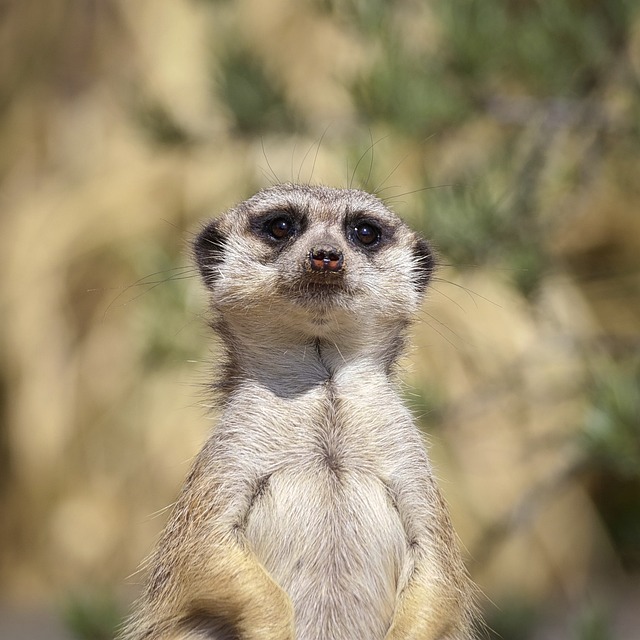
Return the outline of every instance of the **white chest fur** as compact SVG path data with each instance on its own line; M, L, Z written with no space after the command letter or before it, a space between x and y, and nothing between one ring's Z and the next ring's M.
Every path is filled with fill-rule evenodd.
M235 424L233 436L221 453L224 458L233 453L234 460L229 469L241 469L245 477L248 460L257 486L242 525L248 544L278 584L290 595L294 606L298 638L302 640L354 638L383 638L392 618L396 599L411 570L410 538L394 498L393 484L400 479L394 462L402 454L402 448L415 445L415 438L405 437L414 428L385 375L363 370L360 375L344 366L336 375L285 398L259 384L247 384L238 394L220 424L220 435L225 434L225 424Z

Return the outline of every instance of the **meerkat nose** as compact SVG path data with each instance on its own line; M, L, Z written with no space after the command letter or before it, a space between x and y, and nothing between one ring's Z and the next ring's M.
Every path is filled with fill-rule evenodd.
M343 254L340 250L330 246L319 246L312 249L309 255L309 262L311 269L315 271L336 272L340 271L343 267L344 259Z

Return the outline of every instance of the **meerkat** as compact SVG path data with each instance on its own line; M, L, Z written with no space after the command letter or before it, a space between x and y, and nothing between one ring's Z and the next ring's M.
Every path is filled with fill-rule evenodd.
M213 325L226 353L218 385L220 419L195 461L149 564L149 579L137 609L121 636L127 640L241 639L256 640L466 640L473 637L474 610L472 592L446 508L436 483L422 437L399 395L392 369L403 349L408 326L418 309L435 267L430 245L397 217L379 198L359 190L288 184L266 188L207 224L194 242L194 257L211 299Z

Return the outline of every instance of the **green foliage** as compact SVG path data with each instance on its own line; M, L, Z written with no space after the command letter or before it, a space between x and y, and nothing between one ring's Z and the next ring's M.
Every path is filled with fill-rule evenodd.
M457 85L444 79L439 68L434 68L429 60L406 55L398 42L389 44L368 72L354 83L352 91L357 108L366 121L383 121L390 124L403 134L423 138L434 132L439 132L462 121L471 112L471 100Z
M590 89L607 70L625 37L626 28L632 12L632 3L621 0L606 3L574 1L505 3L498 0L456 0L446 3L439 3L438 7L449 37L448 66L455 74L473 84L474 89L482 91L499 83L508 83L525 90L529 94L541 96L576 96Z
M216 85L216 92L223 101L232 116L238 134L249 136L258 136L270 131L296 131L300 126L300 120L286 100L285 96L277 81L268 74L258 57L249 49L240 44L229 45L220 60L220 70Z
M514 213L513 199L493 193L489 180L484 179L475 183L459 184L429 192L423 199L423 206L430 213L417 224L428 237L435 238L438 249L452 264L464 268L487 264L498 267L506 273L518 290L527 297L534 295L542 278L549 267L549 261L534 216L527 216L522 220L518 220Z
M393 11L391 3L348 2L341 10L364 34L376 38L381 45L377 56L366 74L354 84L353 95L360 112L368 121L385 121L406 135L421 136L454 125L472 116L499 91L537 97L581 97L601 83L625 45L628 27L634 10L633 3L620 0L604 3L574 1L506 3L497 0L455 0L445 3L434 3L433 8L442 24L442 43L437 55L422 53L420 47L409 49L405 37L392 20Z
M444 58L427 54L419 47L414 50L409 48L405 36L393 22L393 4L381 2L349 2L343 10L360 30L369 37L374 37L380 46L369 69L353 83L352 90L353 99L361 116L367 122L384 122L394 127L398 132L413 138L423 138L434 132L441 132L446 128L462 121L472 113L473 98L447 66Z
M62 608L62 615L68 629L77 640L113 640L122 621L122 610L112 595L104 593L86 593L81 595L77 594L70 596Z
M171 367L196 357L199 350L198 340L200 336L190 330L184 330L194 318L188 304L188 288L184 281L195 280L196 268L155 246L149 248L137 256L137 267L143 275L133 290L126 293L126 298L137 303L139 311L137 317L140 323L140 359L147 370L154 370L163 366ZM198 319L198 326L203 322Z
M622 563L632 569L640 567L640 473L640 359L636 356L615 365L611 363L602 364L595 370L589 392L591 404L586 414L579 440L586 455L590 471L590 492Z
M532 637L534 628L538 618L538 614L534 606L523 600L507 599L501 601L499 608L491 609L487 612L487 622L488 637L497 640L527 640Z
M613 474L627 479L640 479L640 359L634 358L630 362L617 365L605 365L595 371L590 390L591 405L585 417L582 440L588 456L595 464Z
M343 22L369 36L378 37L382 35L381 30L391 17L393 12L393 5L385 0L315 0L314 4L321 12L332 14Z
M188 132L178 123L161 103L157 102L149 102L139 105L134 111L136 119L142 129L149 137L154 142L162 146L172 147L183 146L192 141Z
M473 265L483 263L493 257L497 262L502 262L502 256L497 256L496 251L500 252L504 250L503 235L508 230L505 226L505 213L496 196L490 193L489 186L486 182L473 185L456 184L450 188L444 188L428 195L429 201L424 202L429 211L428 219L424 221L424 232L429 237L436 238L439 249L457 265Z
M575 626L574 636L575 640L614 640L615 637L611 629L611 624L609 612L604 606L597 604L593 604L585 609L579 617Z
M442 412L445 406L445 400L441 390L434 385L432 386L421 385L421 386L404 387L403 398L405 403L409 407L423 429L428 433L432 433L438 429L442 423Z
M481 90L504 83L519 87L531 95L546 96L577 95L589 90L602 74L606 72L625 39L626 31L633 10L632 3L619 0L607 3L560 0L556 2L535 2L505 3L498 0L456 0L437 5L449 38L448 67L459 76L474 83L476 89Z

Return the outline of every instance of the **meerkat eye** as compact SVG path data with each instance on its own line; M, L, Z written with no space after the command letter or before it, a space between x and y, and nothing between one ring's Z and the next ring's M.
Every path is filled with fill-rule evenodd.
M376 226L370 223L363 222L356 225L354 229L356 239L362 244L366 246L371 246L375 244L380 240L381 234L380 229Z
M266 229L273 238L280 240L287 238L293 232L293 226L291 221L285 217L279 217L267 222Z

